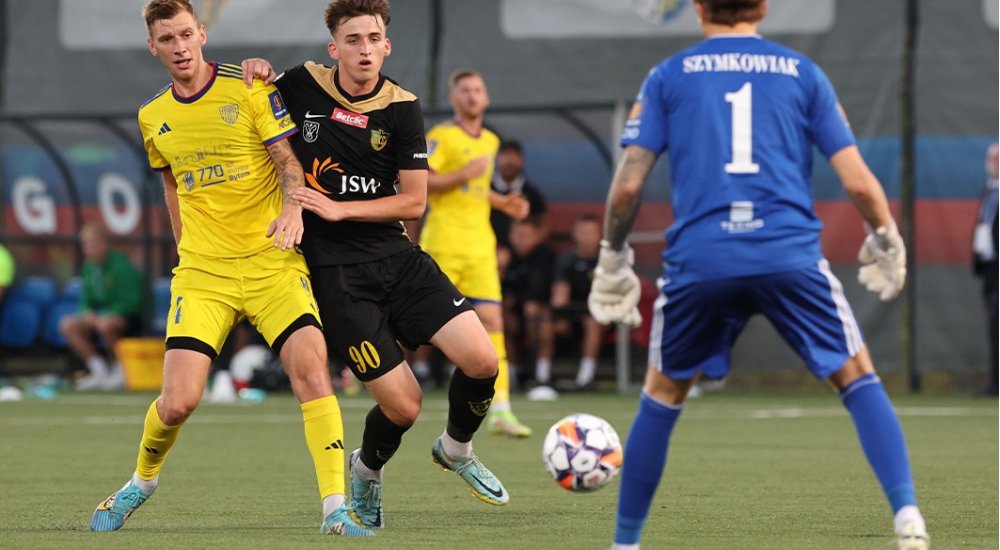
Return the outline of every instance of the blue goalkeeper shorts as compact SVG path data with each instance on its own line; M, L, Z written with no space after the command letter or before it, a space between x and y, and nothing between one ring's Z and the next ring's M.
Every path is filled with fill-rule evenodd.
M799 270L751 276L679 283L660 280L661 293L654 304L649 353L650 364L669 377L680 380L690 379L698 370L716 380L729 374L731 348L753 314L761 313L767 318L783 338L805 362L810 371L818 378L826 379L862 349L863 338L839 281L830 270L825 258L815 265Z

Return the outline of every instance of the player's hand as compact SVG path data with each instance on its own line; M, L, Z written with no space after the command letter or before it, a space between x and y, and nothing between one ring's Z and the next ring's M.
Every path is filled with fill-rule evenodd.
M274 237L274 246L283 250L288 250L301 243L301 240L304 229L301 213L303 208L297 204L290 204L286 203L278 217L269 225L266 237Z
M269 84L273 83L277 75L271 65L267 60L260 58L245 59L241 64L244 82L248 88L252 88L254 78L262 80L264 84Z
M894 223L884 226L872 231L870 227L866 225L868 235L859 251L858 258L862 265L859 271L858 280L870 291L877 294L882 301L889 301L896 297L904 286L906 278L906 252L905 245Z
M465 181L471 180L484 174L485 174L489 167L489 158L486 156L481 156L473 159L461 169L462 177Z
M314 213L324 220L332 222L344 220L343 209L339 203L328 198L314 189L303 187L299 187L289 191L289 197L294 200L299 202L304 209Z
M588 299L588 307L591 314L598 323L606 325L616 321L634 328L642 324L642 317L637 307L641 292L639 280L632 268L634 257L632 249L626 244L622 251L613 250L607 241L602 240L598 261Z
M513 193L506 195L501 195L500 210L513 219L518 220L522 220L526 218L530 212L530 202L519 193Z

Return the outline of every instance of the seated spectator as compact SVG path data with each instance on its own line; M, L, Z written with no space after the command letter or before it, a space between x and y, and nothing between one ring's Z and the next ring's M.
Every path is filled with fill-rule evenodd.
M142 273L135 267L124 253L110 248L108 237L103 228L94 223L83 227L80 233L84 261L81 272L82 293L79 313L65 316L60 322L60 329L73 353L84 363L89 373L76 382L76 390L117 389L123 386L123 375L120 364L114 356L115 343L123 336L135 333L141 328L144 290ZM99 337L108 354L107 358L99 353L94 337Z
M0 304L6 289L12 285L15 274L15 263L12 256L4 246L0 243Z
M553 339L549 304L551 296L552 274L555 257L555 252L544 243L544 231L538 218L530 216L514 223L511 229L511 260L502 280L503 294L504 324L510 364L523 366L526 360L535 359L535 380L540 383L549 383L553 350ZM520 380L527 379L527 373L521 373Z
M5 291L13 284L15 273L15 263L12 256L4 246L0 243L0 306L2 306ZM13 386L9 385L2 363L0 365L0 401L18 401L22 398L20 390Z
M588 311L587 300L599 252L602 227L600 219L593 215L582 215L574 224L572 231L573 247L559 256L555 269L551 305L554 315L554 331L557 335L570 337L574 342L579 341L581 358L575 381L577 389L585 389L593 386L597 363L606 327L598 324Z
M493 191L505 195L513 193L522 195L529 203L529 216L539 219L545 234L543 240L547 239L546 202L544 197L537 187L527 180L524 173L524 160L521 142L511 140L501 142L496 159L496 167L491 185ZM494 209L491 213L490 221L497 240L498 263L499 271L503 274L510 260L510 232L513 219L502 211Z

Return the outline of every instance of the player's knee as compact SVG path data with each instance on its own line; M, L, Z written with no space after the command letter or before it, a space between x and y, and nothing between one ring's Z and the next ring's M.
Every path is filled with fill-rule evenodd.
M181 396L173 397L161 396L158 407L158 411L164 424L172 426L185 422L197 407L200 401L200 395L196 396Z
M288 370L289 377L292 383L293 388L302 388L308 390L311 394L315 393L321 395L329 392L330 380L329 375L325 367L318 363L314 365L300 365L296 368Z
M398 426L407 428L411 426L416 422L422 407L422 396L418 395L413 397L393 403L387 410L384 406L383 409L389 419Z
M471 378L488 378L496 375L498 371L499 359L498 355L495 349L491 346L484 346L465 364L461 366L464 373Z

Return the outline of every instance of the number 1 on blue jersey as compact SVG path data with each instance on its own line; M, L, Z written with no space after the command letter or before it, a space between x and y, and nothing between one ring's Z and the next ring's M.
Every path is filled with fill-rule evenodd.
M752 88L751 83L747 82L738 91L726 93L724 97L726 102L732 104L731 112L732 116L732 161L725 165L725 173L736 174L755 174L759 172L760 166L752 161Z

